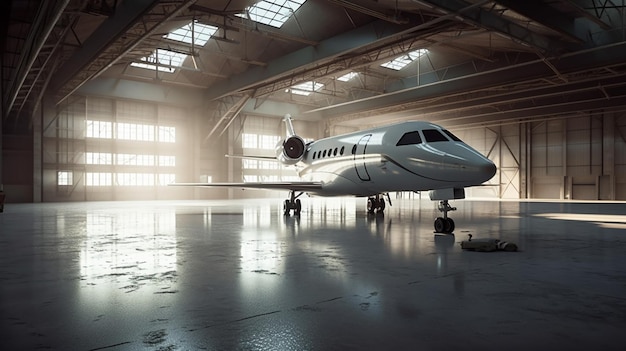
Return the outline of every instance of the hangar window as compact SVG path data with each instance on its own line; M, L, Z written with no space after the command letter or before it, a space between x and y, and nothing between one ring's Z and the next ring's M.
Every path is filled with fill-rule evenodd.
M236 16L247 18L253 21L279 28L296 12L305 1L306 0L264 0L258 2L252 6L246 8L244 14L236 14Z
M159 126L158 127L158 140L161 142L168 142L172 143L176 141L176 134L175 127Z
M350 72L348 73L343 75L337 78L336 79L343 82L346 82L359 75L355 72Z
M448 140L439 130L433 129L428 129L422 131L427 142L433 142L448 141Z
M165 155L159 155L158 158L158 165L161 166L170 167L174 167L176 164L175 160L175 156Z
M70 171L58 171L57 174L57 185L73 185L73 173Z
M181 67L188 55L184 53L161 49L157 49L149 56L143 57L137 62L132 62L130 66L153 70L157 70L161 72L174 73L177 67ZM194 21L186 25L164 35L164 38L189 44L193 43L195 45L204 46L218 28L213 26L201 24Z
M102 153L86 152L85 155L85 164L99 164L101 165L112 164L112 154L110 153Z
M409 132L404 134L401 138L396 145L397 146L410 145L420 144L422 142L419 133L416 131L412 131L414 132Z
M292 86L292 88L287 90L290 92L294 94L306 96L310 95L311 93L319 90L323 88L324 84L312 81L308 81L297 85Z
M139 62L135 62L131 63L131 66L159 71L169 73L174 73L177 67L181 67L184 61L188 55L163 49L158 49L149 56L141 58Z
M420 49L408 53L401 56L391 61L382 64L379 66L395 70L400 70L429 51L426 49Z
M112 138L112 122L99 121L91 120L86 120L86 138Z
M111 186L112 184L112 173L87 172L86 174L85 172L85 184L88 186Z
M194 21L167 34L164 37L168 39L182 42L190 44L193 42L194 45L204 46L206 43L217 30L218 28L213 26L201 24L196 21Z
M116 185L121 186L155 186L155 178L154 174L150 173L115 173L115 181Z
M175 174L158 174L158 185L165 186L167 185L175 182Z

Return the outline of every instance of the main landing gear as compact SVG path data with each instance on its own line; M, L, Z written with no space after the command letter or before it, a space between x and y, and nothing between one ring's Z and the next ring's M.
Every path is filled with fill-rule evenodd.
M443 200L439 202L438 209L440 211L443 213L443 217L437 217L434 223L434 228L436 233L444 233L449 234L453 232L455 228L455 224L453 220L446 215L450 211L456 211L456 207L451 207L448 202L448 200Z
M385 209L386 205L385 201L382 195L377 195L375 196L369 197L367 201L367 209L368 213L372 214L376 212L379 213L383 213ZM389 201L389 202L391 206L391 202L389 197L387 193L387 197Z
M297 198L303 194L302 192L297 195L295 195L295 191L291 190L293 191L290 191L290 198L285 200L283 206L284 215L289 216L292 209L293 211L294 216L299 216L301 211L301 201Z

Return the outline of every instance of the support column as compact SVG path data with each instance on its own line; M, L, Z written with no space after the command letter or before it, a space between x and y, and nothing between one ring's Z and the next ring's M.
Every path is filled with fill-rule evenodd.
M600 185L599 194L601 199L612 200L616 200L615 169L615 129L616 129L614 112L604 112L602 119L602 175L599 180Z

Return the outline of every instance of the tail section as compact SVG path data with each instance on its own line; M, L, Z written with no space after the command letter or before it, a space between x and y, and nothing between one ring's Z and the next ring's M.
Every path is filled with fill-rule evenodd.
M292 165L302 160L305 152L305 144L303 139L295 134L290 114L286 114L283 119L286 126L286 136L284 140L276 146L276 158L282 163L288 165Z
M294 130L292 122L292 118L290 114L286 114L283 118L284 123L285 121L286 133L286 138L296 135Z

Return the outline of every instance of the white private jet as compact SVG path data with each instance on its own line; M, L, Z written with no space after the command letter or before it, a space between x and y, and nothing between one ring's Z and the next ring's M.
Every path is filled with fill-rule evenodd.
M448 204L449 199L462 199L466 196L463 188L480 185L493 177L497 170L493 162L438 125L426 122L412 121L322 139L307 143L294 132L290 114L283 118L286 125L286 137L276 146L276 158L268 158L286 165L293 165L302 181L293 182L194 183L175 183L170 185L181 186L229 187L265 189L280 189L289 190L290 194L283 207L286 217L293 211L298 216L301 210L301 201L297 198L305 193L322 196L347 196L368 197L367 208L370 213L383 212L385 208L384 194L393 192L430 190L430 200L440 200L439 209L444 215L435 219L434 228L437 233L452 233L455 227L454 221L447 216L448 211L457 210Z

